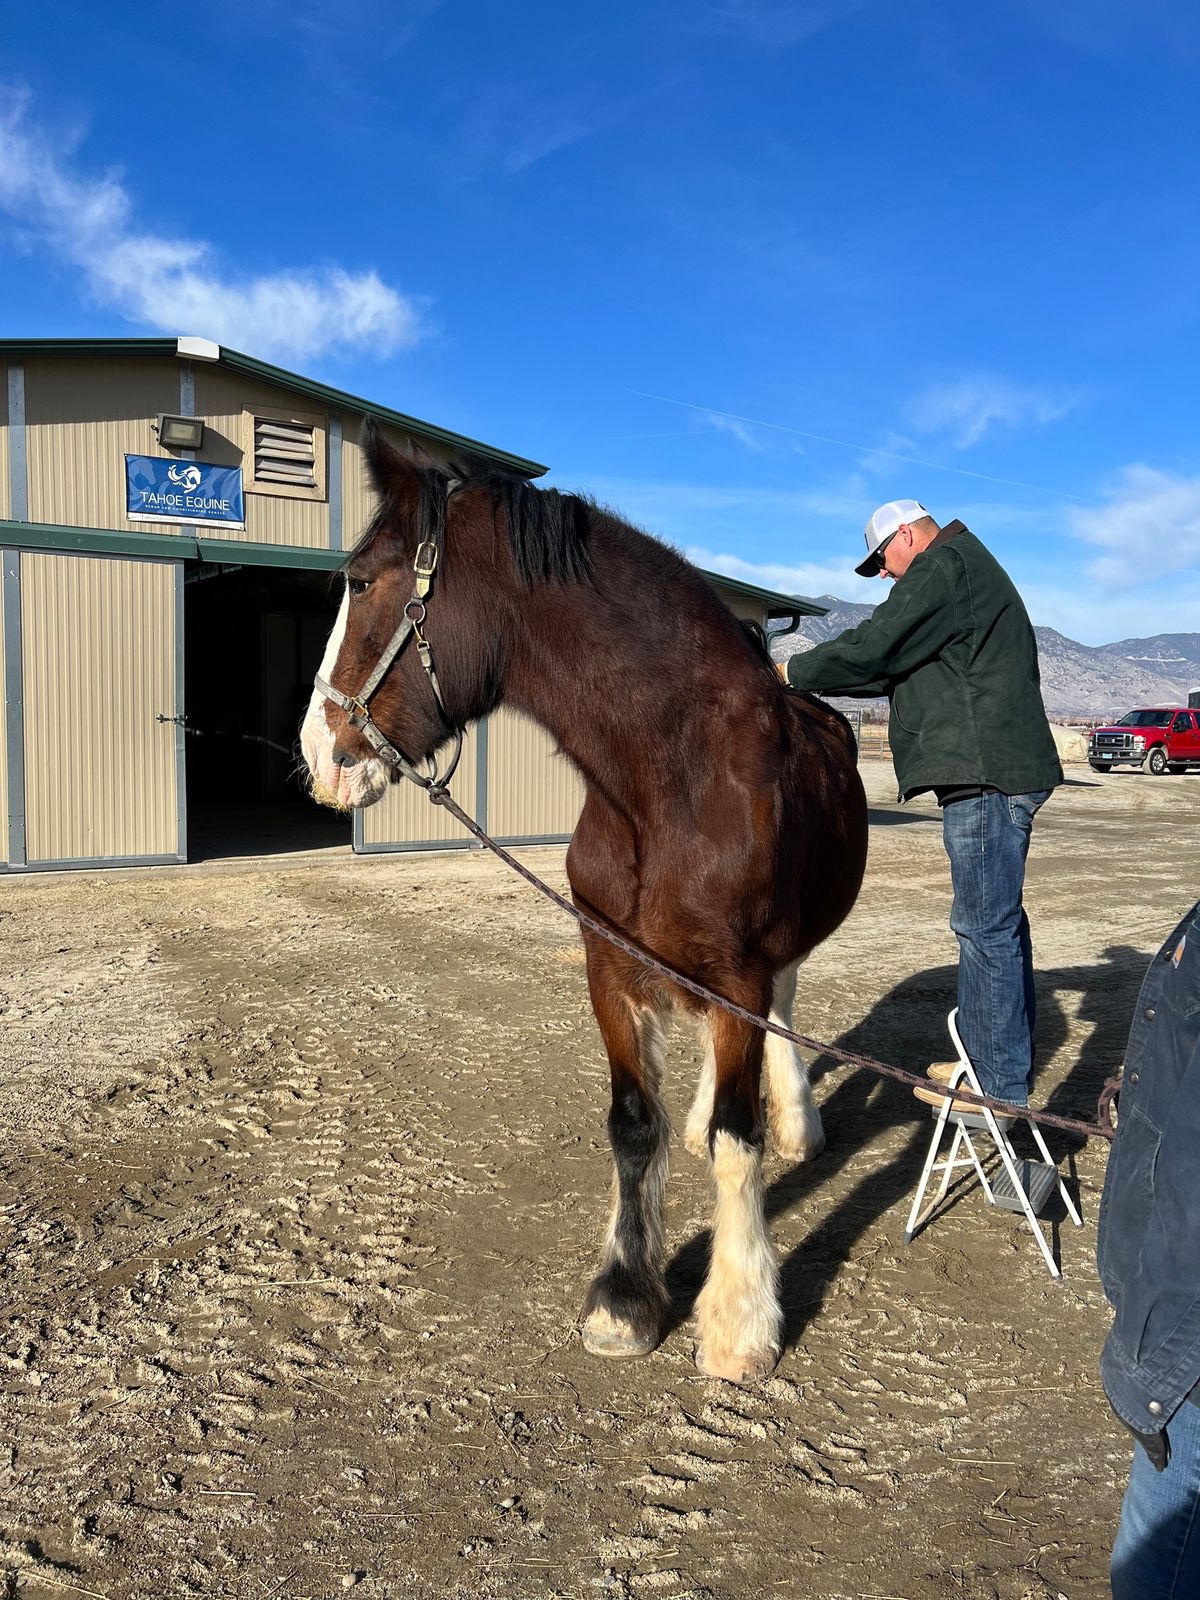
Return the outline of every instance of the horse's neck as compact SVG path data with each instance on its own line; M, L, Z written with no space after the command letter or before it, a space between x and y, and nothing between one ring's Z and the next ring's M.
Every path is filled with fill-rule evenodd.
M683 615L687 600L670 585L643 581L636 596L625 593L619 606L584 586L530 592L522 629L510 656L504 700L543 726L582 773L613 798L635 809L647 789L683 782L687 754L705 720L695 716L697 693L706 686L697 679L697 662L708 684L741 676L750 659L718 621L705 626L706 604L698 615Z

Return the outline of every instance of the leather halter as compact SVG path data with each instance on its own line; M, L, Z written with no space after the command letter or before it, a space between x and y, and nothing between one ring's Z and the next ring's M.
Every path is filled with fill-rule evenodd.
M446 772L439 776L435 758L423 758L428 771L423 773L388 740L371 716L367 706L408 639L412 637L438 707L447 723L452 723L446 711L430 647L422 629L427 616L425 601L431 594L441 554L445 515L429 539L419 541L413 560L414 589L404 608L403 618L357 695L349 695L335 688L318 674L313 678L317 691L347 713L348 724L361 733L383 761L426 791L446 789L461 757L463 731L454 725L454 753ZM462 481L451 478L446 483L446 502Z

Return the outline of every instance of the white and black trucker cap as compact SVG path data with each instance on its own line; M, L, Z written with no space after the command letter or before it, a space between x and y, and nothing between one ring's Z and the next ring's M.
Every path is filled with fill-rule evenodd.
M868 557L854 569L860 576L869 577L876 575L880 569L878 555L880 548L898 529L901 525L914 522L926 517L930 514L918 501L911 499L898 499L884 504L874 511L865 526L865 535Z

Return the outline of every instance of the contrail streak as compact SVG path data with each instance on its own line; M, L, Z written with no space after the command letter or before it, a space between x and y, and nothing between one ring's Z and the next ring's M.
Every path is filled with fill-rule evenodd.
M699 412L772 430L903 463L1001 485L1021 488L1084 503L1084 497L1058 489L1005 478L929 461L809 432L787 425L719 410L715 408L635 389L626 389L627 393Z

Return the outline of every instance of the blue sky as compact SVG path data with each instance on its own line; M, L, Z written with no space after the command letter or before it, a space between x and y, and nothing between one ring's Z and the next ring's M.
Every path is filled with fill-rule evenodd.
M996 552L1022 588L1034 618L1088 642L1200 627L1200 315L1197 308L1200 250L1200 10L1189 0L910 0L706 0L577 8L458 0L208 0L159 12L119 2L8 8L0 28L0 299L6 336L198 333L552 465L552 482L591 490L708 566L784 590L878 600L883 586L854 578L866 514L884 498L915 495L941 520L963 516Z

